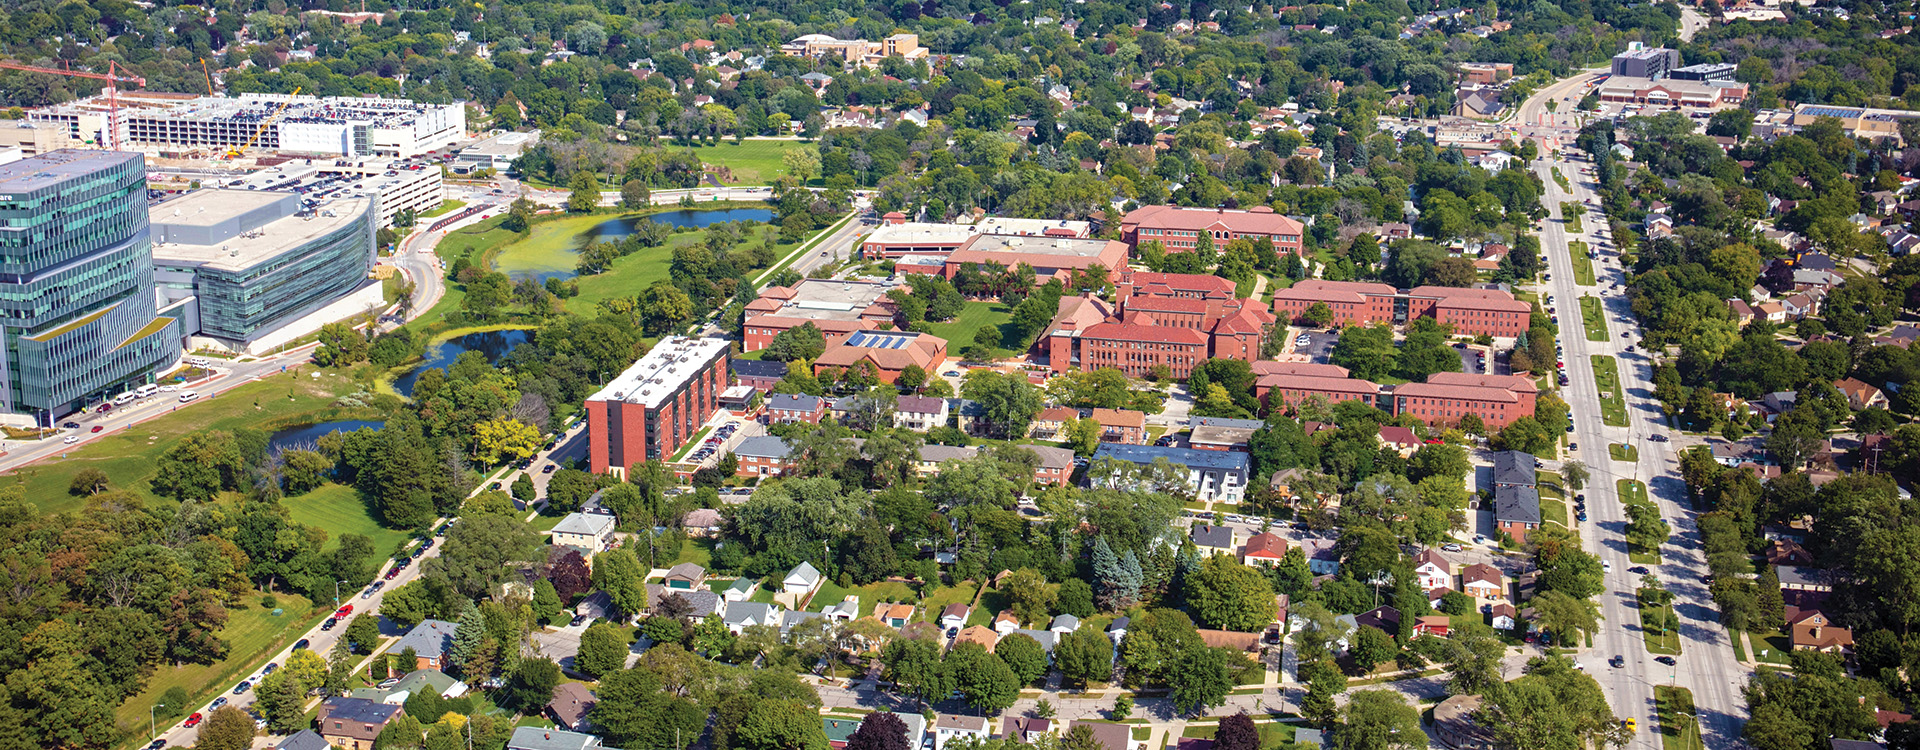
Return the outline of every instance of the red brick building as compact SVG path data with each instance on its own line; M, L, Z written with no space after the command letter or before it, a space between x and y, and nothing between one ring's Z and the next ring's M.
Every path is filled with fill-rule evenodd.
M1427 317L1451 326L1457 335L1517 337L1530 327L1532 306L1501 290L1423 286L1408 290L1399 290L1389 285L1375 282L1351 282L1308 279L1274 293L1274 314L1284 320L1297 320L1316 304L1325 304L1332 314L1334 324L1339 326L1387 324L1403 325L1416 318Z
M1134 296L1116 312L1092 297L1065 298L1041 345L1048 349L1050 367L1055 373L1112 366L1134 375L1145 375L1157 364L1165 364L1180 378L1186 377L1192 366L1209 358L1229 358L1252 362L1259 360L1261 344L1277 320L1253 299L1205 299L1190 297Z
M1236 284L1232 280L1217 276L1198 274L1176 274L1138 271L1132 273L1124 282L1117 285L1120 304L1125 305L1134 299L1144 297L1161 298L1186 298L1222 301L1236 299Z
M1158 241L1169 253L1192 250L1203 233L1210 237L1215 248L1223 248L1235 238L1268 239L1277 252L1299 254L1303 252L1304 225L1265 206L1257 206L1247 210L1212 209L1161 205L1138 208L1122 218L1121 233L1124 241L1136 250L1143 242Z
M829 344L825 352L814 361L816 375L828 368L845 368L872 365L881 381L892 384L908 365L915 365L928 374L936 373L947 357L947 343L944 339L924 333L893 331L864 331Z
M1067 372L1069 361L1077 362L1080 370L1107 368L1118 369L1133 377L1146 377L1159 365L1165 365L1176 379L1187 378L1193 367L1208 358L1208 337L1199 331L1186 328L1107 322L1091 326L1077 336L1056 337L1052 342L1055 354L1051 360L1055 372ZM1071 355L1064 350L1073 347L1079 350Z
M876 282L809 279L790 287L770 287L762 291L760 297L745 306L742 351L751 352L766 348L775 336L789 329L810 323L822 332L829 344L861 331L897 325L895 305L884 296L894 285Z
M1080 238L981 234L974 236L947 256L943 276L952 281L962 267L972 264L983 267L996 262L1009 269L1025 264L1036 272L1035 284L1040 285L1056 278L1067 281L1073 271L1084 271L1095 266L1105 267L1109 279L1117 279L1125 272L1128 256L1128 246L1118 241Z
M1383 400L1390 399L1393 413L1412 415L1434 425L1455 425L1466 414L1476 414L1489 429L1499 430L1519 418L1533 414L1538 389L1524 376L1471 375L1459 373L1440 373L1430 377L1427 382L1399 385L1383 396Z
M1323 397L1329 405L1356 399L1368 405L1376 405L1380 387L1369 381L1348 377L1348 371L1336 365L1264 361L1255 363L1255 396L1270 409L1282 409L1299 404L1314 396Z
M722 339L671 337L661 340L647 354L586 401L592 471L622 474L633 464L671 456L719 409L718 398L728 385L728 342Z

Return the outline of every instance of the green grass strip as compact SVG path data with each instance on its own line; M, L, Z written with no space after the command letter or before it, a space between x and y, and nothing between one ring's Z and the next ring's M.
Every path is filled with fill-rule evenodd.
M1632 463L1637 463L1638 459L1638 450L1633 446L1625 444L1610 444L1608 449L1610 455L1613 460L1622 461Z
M1599 392L1603 423L1609 426L1627 426L1628 422L1624 396L1621 390L1617 367L1617 360L1611 357L1591 354L1590 358L1594 371L1595 386Z
M1655 686L1656 711L1663 750L1703 750L1698 725L1697 712L1690 689L1674 686Z
M1577 285L1591 286L1596 284L1595 273L1591 260L1587 255L1590 249L1587 242L1576 240L1570 242L1569 246L1575 280Z
M1584 333L1586 340L1597 342L1608 341L1608 336L1602 304L1600 298L1589 296L1582 296L1579 300Z

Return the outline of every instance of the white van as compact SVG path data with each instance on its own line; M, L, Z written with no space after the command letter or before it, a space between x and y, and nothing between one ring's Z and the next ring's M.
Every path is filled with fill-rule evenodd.
M179 401L183 403L192 401L198 398L197 392L189 390L181 393L179 396Z
M155 384L145 384L138 387L134 393L136 398L144 399L158 392L159 386Z
M135 400L137 396L132 392L125 392L118 395L113 399L112 403L117 406L122 406Z

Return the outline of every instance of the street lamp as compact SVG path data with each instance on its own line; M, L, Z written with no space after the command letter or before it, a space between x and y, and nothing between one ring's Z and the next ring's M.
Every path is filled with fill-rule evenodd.
M166 704L154 704L150 709L150 737L157 737L157 725L155 715L157 708L162 707L166 707Z
M339 589L339 585L346 582L342 580L336 580L334 583L336 589L335 604L337 612L340 606L340 600Z

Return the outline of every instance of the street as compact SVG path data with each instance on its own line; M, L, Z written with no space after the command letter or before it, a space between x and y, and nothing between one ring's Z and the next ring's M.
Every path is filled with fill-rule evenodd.
M1656 430L1666 430L1660 405L1652 399L1652 363L1645 353L1625 353L1624 348L1638 339L1625 286L1626 276L1613 251L1594 262L1597 286L1576 286L1568 242L1607 236L1605 217L1592 208L1583 220L1587 233L1571 235L1562 219L1547 219L1541 231L1542 251L1553 280L1537 286L1556 297L1569 386L1564 392L1576 429L1568 438L1587 445L1582 454L1593 474L1587 493L1592 521L1580 526L1587 547L1612 565L1600 603L1603 619L1586 662L1621 718L1635 718L1640 728L1632 747L1657 750L1662 746L1655 730L1654 686L1672 684L1691 689L1697 707L1702 739L1707 747L1738 747L1744 712L1739 694L1750 673L1736 660L1726 630L1719 625L1710 593L1701 581L1707 570L1705 556L1679 474L1673 444L1648 440ZM1674 595L1682 636L1680 668L1657 664L1643 646L1635 594L1639 576L1628 572L1625 510L1617 494L1615 480L1636 478L1649 484L1649 496L1674 529L1655 574ZM1543 158L1533 166L1546 188L1543 203L1555 210L1562 201L1583 202L1598 198L1576 162ZM1617 360L1630 423L1625 428L1604 425L1590 356ZM1582 333L1579 299L1583 293L1601 298L1607 319L1605 340L1589 342ZM1638 448L1640 461L1632 465L1608 459L1605 446L1621 442ZM1573 191L1561 191L1550 175L1555 165L1569 178ZM1625 668L1609 668L1605 662L1617 654L1625 657Z

